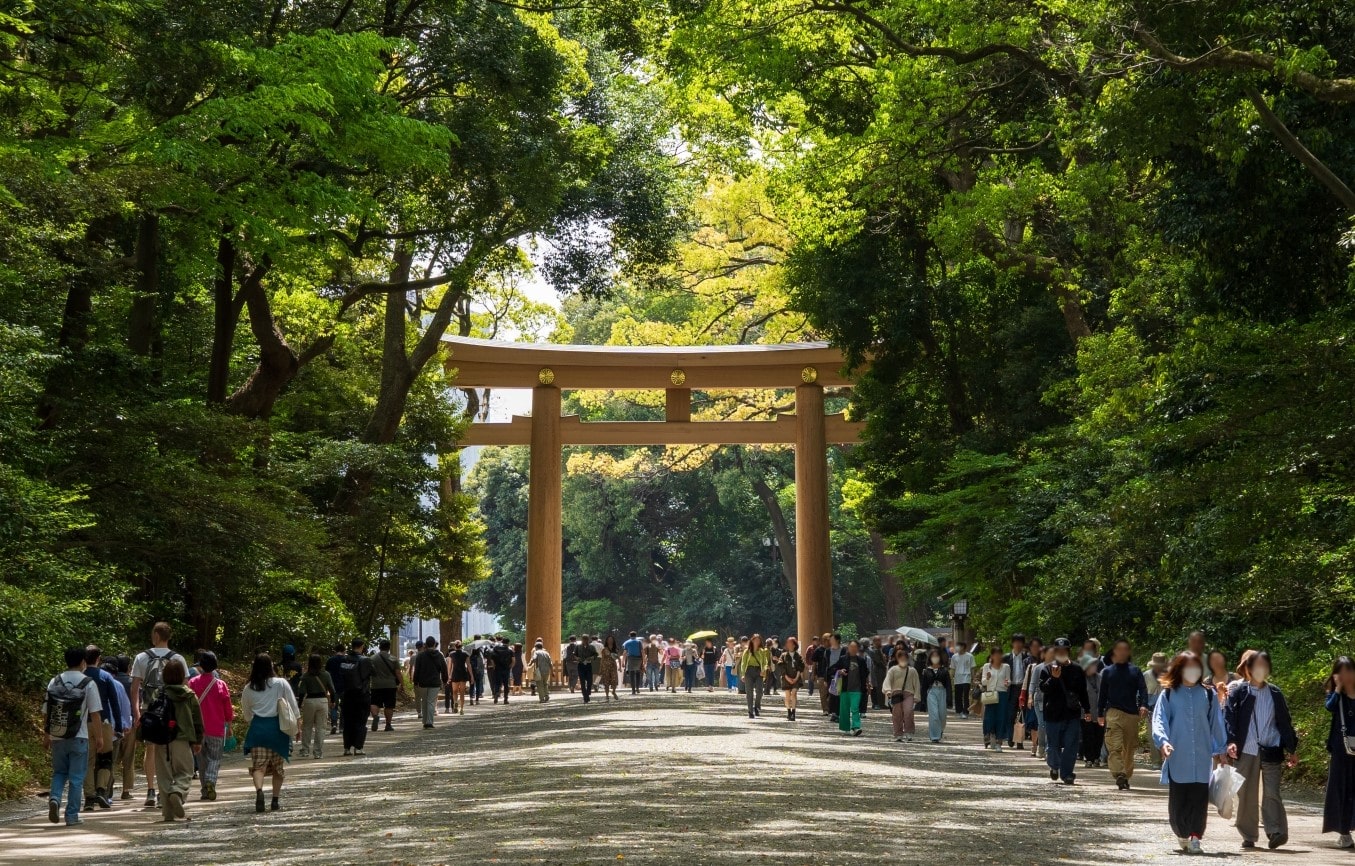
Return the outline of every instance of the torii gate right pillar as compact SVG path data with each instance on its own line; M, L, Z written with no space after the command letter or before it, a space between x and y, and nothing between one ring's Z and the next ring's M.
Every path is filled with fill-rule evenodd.
M825 416L823 387L816 383L806 383L796 387L795 501L796 505L797 635L803 647L813 636L832 631L834 624L830 549Z

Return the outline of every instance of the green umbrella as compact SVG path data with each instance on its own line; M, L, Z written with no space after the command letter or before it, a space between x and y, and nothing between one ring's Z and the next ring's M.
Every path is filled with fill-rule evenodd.
M710 630L706 630L696 632L688 636L687 641L694 641L707 638L714 638L718 637L718 632Z

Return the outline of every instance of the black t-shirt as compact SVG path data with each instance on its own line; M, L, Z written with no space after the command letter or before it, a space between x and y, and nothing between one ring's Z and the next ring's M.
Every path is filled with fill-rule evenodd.
M702 653L702 660L704 664L713 665L717 663L720 654L718 650L712 646L704 649Z
M501 644L492 649L492 655L496 671L500 673L511 671L513 660L513 653L512 648Z
M470 654L463 649L458 649L451 652L448 656L452 664L452 675L454 679L469 679L469 672Z

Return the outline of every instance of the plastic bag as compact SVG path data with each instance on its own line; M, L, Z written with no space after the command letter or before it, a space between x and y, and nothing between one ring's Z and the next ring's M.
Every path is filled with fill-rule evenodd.
M1220 817L1224 819L1231 819L1234 814L1238 794L1245 781L1244 777L1240 774L1230 765L1224 764L1214 769L1209 785L1209 799Z

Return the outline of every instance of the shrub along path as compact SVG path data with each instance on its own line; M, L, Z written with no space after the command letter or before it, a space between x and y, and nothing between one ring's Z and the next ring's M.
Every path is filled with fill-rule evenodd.
M893 743L885 712L867 714L864 737L844 738L804 701L798 724L787 723L777 697L769 698L762 720L749 721L736 697L702 694L625 696L620 703L582 705L577 696L556 694L544 707L529 697L503 707L486 703L425 732L411 716L401 716L395 733L370 735L365 758L343 758L334 737L323 760L293 761L279 813L253 814L252 787L239 754L227 757L217 803L188 802L191 822L165 826L137 800L88 817L82 828L46 824L45 804L32 802L31 816L0 825L0 862L59 864L294 864L583 863L696 864L954 862L981 864L1090 864L1160 862L1176 856L1165 817L1166 798L1153 773L1141 769L1133 792L1117 793L1104 770L1085 770L1074 788L1049 783L1046 769L1026 752L987 753L980 748L978 722L952 720L943 745ZM1320 813L1310 805L1292 807L1290 845L1278 852L1248 852L1246 862L1302 862L1307 866L1355 863L1355 855L1334 850L1334 835L1320 836ZM1205 840L1206 851L1240 855L1237 831L1215 817Z

